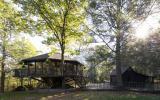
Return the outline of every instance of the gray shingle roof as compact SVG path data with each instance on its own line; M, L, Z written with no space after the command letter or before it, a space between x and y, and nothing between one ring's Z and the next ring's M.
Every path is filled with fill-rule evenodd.
M28 58L22 60L22 62L29 62L40 61L44 61L48 59L52 60L61 61L61 54L60 53L56 53L50 56L50 55L51 54L48 53L44 54L32 57ZM70 58L71 57L65 56L64 55L64 60L67 62L72 62L82 64L78 61Z

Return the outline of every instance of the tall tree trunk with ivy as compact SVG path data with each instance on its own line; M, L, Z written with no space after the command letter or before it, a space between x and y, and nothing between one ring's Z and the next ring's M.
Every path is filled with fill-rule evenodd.
M118 87L122 87L123 85L122 80L121 67L121 50L120 41L120 37L121 36L117 35L116 40L116 53L115 51L116 55L116 58L115 56L116 60L116 71L117 75L116 73L117 77L116 75L117 81L117 85Z
M121 67L122 67L121 64L121 47L122 49L121 44L121 35L122 37L121 33L122 35L121 30L122 30L120 26L121 14L121 0L118 0L117 7L116 17L117 21L116 20L117 24L117 28L116 39L116 48L115 52L116 58L115 56L116 66L116 71L117 75L116 73L117 77L116 75L117 81L117 85L118 87L122 87L123 85L122 80Z

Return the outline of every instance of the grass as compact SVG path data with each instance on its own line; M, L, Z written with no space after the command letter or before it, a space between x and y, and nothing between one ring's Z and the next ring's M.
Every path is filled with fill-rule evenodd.
M13 93L15 92L0 94L0 100L160 100L160 95L152 94L139 93L133 92L124 92L118 91L120 92L103 91L75 91L77 92L61 93L37 93L33 92L35 93L27 92L19 92Z
M0 100L40 100L41 97L44 97L50 95L48 93L42 94L43 93L39 93L25 92L7 92L9 93L0 94Z

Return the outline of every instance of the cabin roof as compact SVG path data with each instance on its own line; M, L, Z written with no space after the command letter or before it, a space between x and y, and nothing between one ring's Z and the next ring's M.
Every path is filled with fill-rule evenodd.
M36 62L40 61L44 61L48 59L54 61L61 61L61 54L60 53L56 53L50 56L50 54L48 53L44 54L43 54L36 56L32 57L21 60L23 62L31 62L38 61ZM65 56L64 57L64 61L67 62L75 63L79 64L84 65L82 64L78 61L70 58L71 57Z

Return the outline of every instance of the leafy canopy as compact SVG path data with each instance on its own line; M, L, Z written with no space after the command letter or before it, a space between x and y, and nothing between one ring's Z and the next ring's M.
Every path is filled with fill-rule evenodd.
M31 43L28 42L23 40L19 42L17 36L20 35L19 33L25 30L27 24L23 17L21 15L20 11L19 11L15 8L15 4L13 2L5 0L1 0L0 3L0 51L1 55L0 56L1 60L0 61L6 65L5 67L9 64L13 64L15 60L17 61L21 60L23 58L28 57L32 54L35 54L35 48L31 47L32 46ZM24 53L26 54L22 54L22 48L24 51L29 50L31 50L28 52L26 52ZM10 60L10 59L14 59L14 60ZM24 47L27 46L26 48ZM33 51L34 53L31 52ZM22 46L23 44L23 47Z
M45 42L45 43L55 45L61 48L72 42L75 41L81 37L85 34L83 23L85 22L85 12L84 8L87 4L86 0L25 0L27 1L21 0L15 0L16 3L22 5L23 13L27 13L26 18L34 17L38 20L34 21L35 20L30 21L32 26L32 30L37 32L39 34L43 35L46 33L45 37L48 39Z

